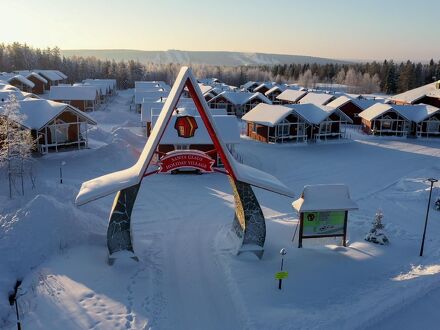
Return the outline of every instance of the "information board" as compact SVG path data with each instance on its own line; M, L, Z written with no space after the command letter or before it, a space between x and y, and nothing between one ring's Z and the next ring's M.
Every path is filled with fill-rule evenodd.
M303 225L302 236L304 237L313 236L311 237L322 236L335 236L344 235L345 225L345 211L332 211L324 212L304 212L303 221Z

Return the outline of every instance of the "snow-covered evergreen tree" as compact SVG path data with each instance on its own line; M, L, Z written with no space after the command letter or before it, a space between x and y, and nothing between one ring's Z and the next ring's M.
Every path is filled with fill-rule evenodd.
M383 215L382 211L378 210L375 215L374 221L372 223L373 226L368 234L366 235L365 240L368 241L378 244L384 245L389 243L389 241L387 237L384 233L384 224L382 223Z

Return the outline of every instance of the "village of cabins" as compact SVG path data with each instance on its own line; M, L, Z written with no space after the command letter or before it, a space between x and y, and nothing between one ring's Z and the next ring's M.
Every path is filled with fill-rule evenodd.
M265 143L305 143L348 138L347 129L356 129L359 133L371 135L428 138L440 137L440 80L393 96L358 95L303 88L295 84L278 84L271 82L249 82L239 87L231 86L214 78L199 79L199 87L211 111L217 128L224 142L233 155L241 138L253 139ZM30 130L35 141L35 153L43 154L53 151L88 148L88 126L98 124L89 114L111 101L117 93L117 82L112 79L87 79L81 82L68 84L68 76L57 70L35 70L0 73L0 118L13 94L18 102L19 119L18 125L25 130ZM180 100L170 123L159 145L159 156L173 150L192 149L212 152L217 166L222 166L208 133L201 122L193 101L185 93ZM140 114L140 126L145 127L145 136L149 136L170 90L170 85L161 81L137 81L130 109ZM183 138L173 133L174 122L179 115L193 115L199 128L192 138Z

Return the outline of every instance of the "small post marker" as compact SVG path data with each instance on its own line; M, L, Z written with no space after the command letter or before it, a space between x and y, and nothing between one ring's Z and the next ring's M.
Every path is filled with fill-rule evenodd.
M21 282L22 284L21 280L17 280L15 285L14 287L14 291L10 293L8 299L11 306L15 305L16 316L17 324L17 330L21 330L21 324L19 314L17 299L18 297L18 292L20 288Z
M283 279L288 277L288 272L283 271L284 257L287 253L285 249L283 248L280 250L281 260L280 272L276 273L275 278L279 280L278 289L281 290L282 288L282 281Z
M61 161L60 164L60 169L59 167L60 173L60 184L64 183L63 182L63 178L62 167L67 164L66 163L65 161Z
M423 256L424 246L425 239L426 233L427 225L429 214L431 199L433 186L435 182L438 182L438 180L433 178L430 178L426 180L430 182L430 190L428 204L427 208L425 221L423 234L421 246L420 251L420 256Z

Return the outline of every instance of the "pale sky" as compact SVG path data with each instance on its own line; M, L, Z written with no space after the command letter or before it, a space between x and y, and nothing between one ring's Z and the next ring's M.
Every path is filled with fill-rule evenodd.
M118 49L163 50L171 49L188 50L214 50L292 54L347 59L381 59L385 58L423 60L432 58L440 60L440 27L438 19L440 11L440 0L327 0L202 0L0 0L2 11L0 42L8 43L16 41L36 47L58 46L62 49Z

